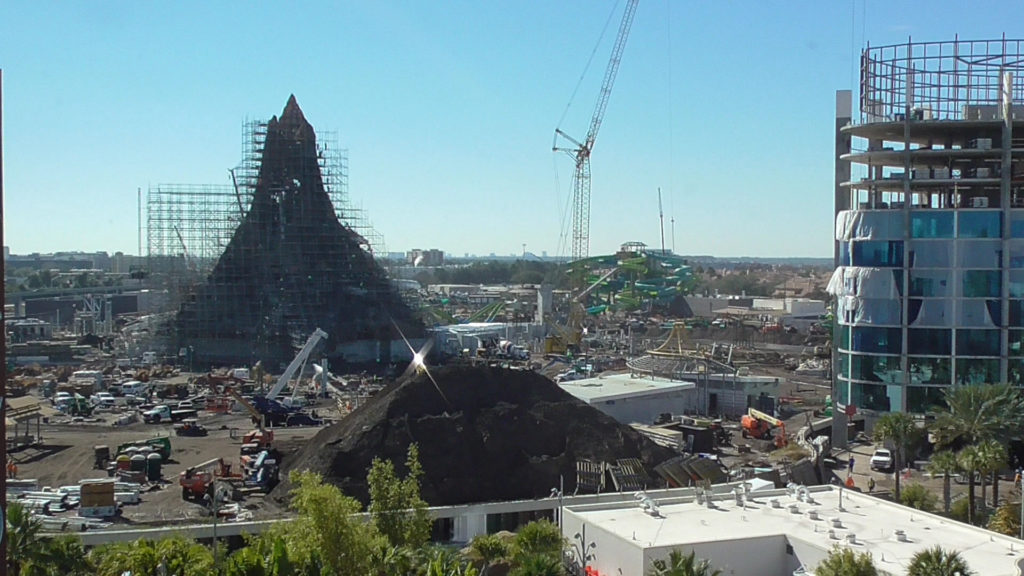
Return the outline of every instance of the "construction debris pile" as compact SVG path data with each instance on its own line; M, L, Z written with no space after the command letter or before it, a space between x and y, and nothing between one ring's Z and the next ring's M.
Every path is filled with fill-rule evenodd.
M338 344L352 341L391 342L395 323L409 338L420 335L423 329L365 248L366 241L339 220L324 185L315 133L292 96L280 117L269 120L262 143L260 166L251 204L208 279L182 303L176 319L179 349L191 346L196 363L237 364L258 359L273 367L292 358L297 343L319 325L331 335L329 356L339 357Z
M566 494L576 490L577 460L604 462L633 458L642 461L648 487L664 485L651 474L654 466L676 455L671 450L655 445L639 433L569 395L551 381L535 372L478 366L450 366L411 376L384 390L340 422L321 430L297 456L285 462L291 470L312 470L354 497L367 502L366 474L374 456L392 460L402 474L408 444L417 442L424 474L421 487L423 499L434 506L542 497L548 496L563 477ZM290 487L285 481L273 493L280 499L285 498Z

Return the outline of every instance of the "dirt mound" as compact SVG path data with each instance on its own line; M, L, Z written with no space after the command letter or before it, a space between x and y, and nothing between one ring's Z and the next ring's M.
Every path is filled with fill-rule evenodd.
M325 479L363 502L367 502L366 473L374 456L391 459L402 474L408 444L418 442L423 473L422 496L431 506L548 496L563 474L567 494L575 490L575 461L584 458L605 462L623 458L639 458L649 470L675 454L650 442L639 433L569 395L548 379L534 372L485 367L455 366L431 370L438 387L423 373L392 385L338 423L321 430L297 456L285 462L286 470L310 469L323 475ZM275 497L284 498L290 487L286 481L275 490Z

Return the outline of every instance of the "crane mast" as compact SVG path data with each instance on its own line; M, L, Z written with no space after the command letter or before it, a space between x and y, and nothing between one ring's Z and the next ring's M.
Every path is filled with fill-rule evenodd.
M590 194L591 184L590 156L606 110L639 0L628 0L613 49L605 73L601 88L587 135L582 143L556 128L553 151L564 151L574 159L575 167L573 182L572 225L572 261L577 261L589 257ZM571 143L572 147L558 147L558 136Z

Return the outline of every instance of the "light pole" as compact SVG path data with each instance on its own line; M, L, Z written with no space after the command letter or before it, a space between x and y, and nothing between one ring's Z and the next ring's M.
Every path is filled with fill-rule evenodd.
M589 551L597 546L595 542L586 543L586 523L581 525L581 531L574 534L572 546L573 546L577 562L583 562L579 569L579 574L585 573L590 560L594 559L594 555Z
M217 529L218 511L217 496L216 483L211 484L212 491L205 497L209 500L213 514L213 558L215 570L218 565L218 550Z

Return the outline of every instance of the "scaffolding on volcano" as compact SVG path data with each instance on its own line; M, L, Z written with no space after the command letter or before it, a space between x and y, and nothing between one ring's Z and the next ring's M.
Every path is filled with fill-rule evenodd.
M221 185L161 184L149 187L146 206L147 267L155 279L167 287L171 306L177 308L185 301L194 296L197 286L210 275L251 206L258 182L268 125L266 121L246 120L242 128L242 159L229 175L229 183ZM330 132L317 132L317 163L324 187L339 221L359 237L360 248L371 255L386 255L382 234L373 229L365 211L351 202L348 191L348 164L347 151L337 145L337 134ZM229 273L241 279L240 287L253 279L245 279L248 272L243 265ZM199 320L209 324L207 334L218 334L218 318L212 317ZM308 294L294 294L296 302L309 302ZM309 245L318 245L318 238L311 237ZM293 337L304 339L308 334L297 334ZM303 323L296 318L296 326Z

